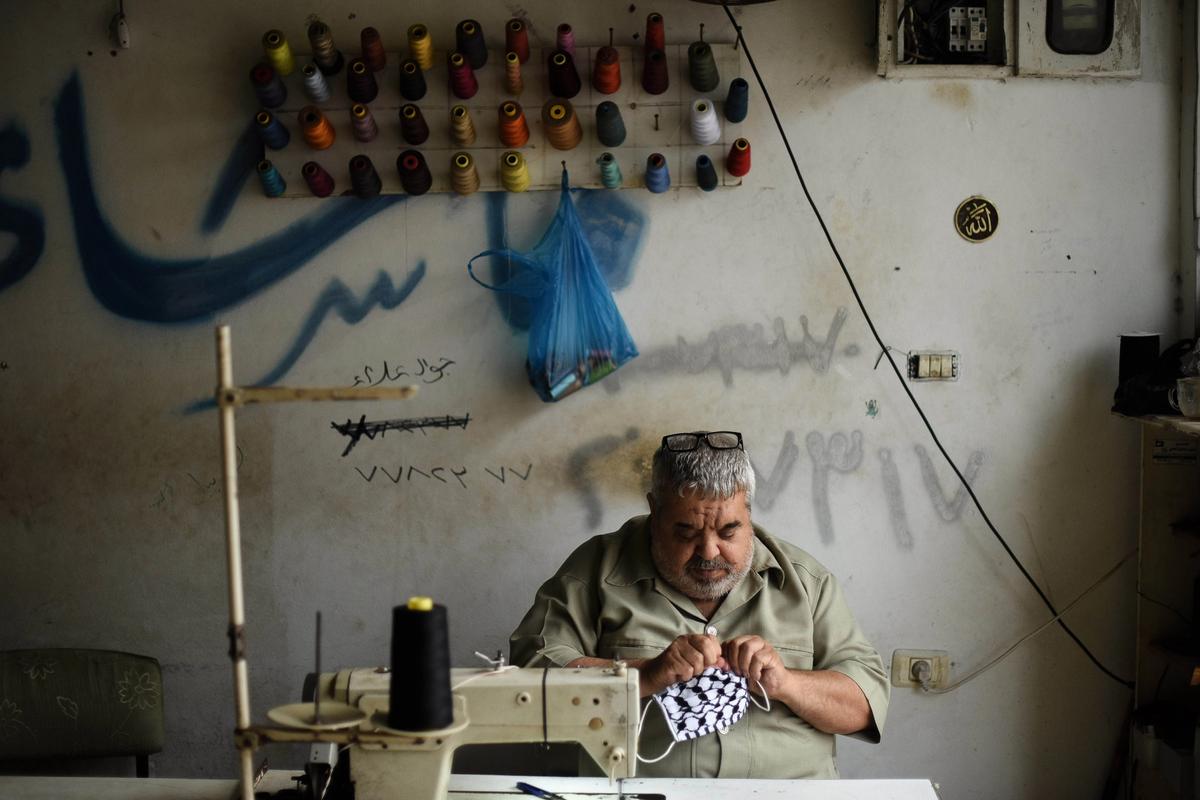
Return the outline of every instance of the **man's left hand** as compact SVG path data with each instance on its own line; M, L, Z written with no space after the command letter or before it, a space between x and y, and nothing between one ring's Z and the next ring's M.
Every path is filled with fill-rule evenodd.
M755 634L733 638L722 645L722 653L731 671L746 678L751 691L760 694L759 683L769 697L780 697L788 676L788 672L779 655L770 643Z

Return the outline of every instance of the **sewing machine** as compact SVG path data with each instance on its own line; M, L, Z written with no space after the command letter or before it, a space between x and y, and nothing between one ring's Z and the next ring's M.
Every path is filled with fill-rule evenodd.
M521 669L499 666L480 669L453 669L454 717L452 725L437 731L405 732L387 729L391 673L385 668L357 668L319 675L314 686L324 708L325 727L304 722L254 730L270 741L312 741L308 771L312 795L335 797L343 787L322 785L332 780L341 746L349 744L349 772L357 800L446 800L454 749L467 744L537 742L577 742L612 779L635 776L639 690L637 671L620 664L607 669ZM349 724L337 730L328 729L341 718ZM311 701L295 708L313 709Z

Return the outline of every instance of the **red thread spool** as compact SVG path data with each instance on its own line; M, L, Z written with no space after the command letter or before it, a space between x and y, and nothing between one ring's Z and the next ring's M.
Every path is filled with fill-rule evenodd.
M645 48L647 51L654 50L665 51L665 29L663 17L660 13L653 12L648 15L645 38Z
M602 94L611 94L617 92L621 85L621 75L618 51L613 47L606 46L598 48L593 73L593 87Z
M316 106L306 106L299 112L299 120L303 137L310 147L320 150L329 148L335 142L335 132L331 123Z
M505 146L511 148L519 148L524 146L528 141L530 134L526 118L522 108L517 102L507 101L499 106L499 140Z
M647 93L657 95L666 92L669 86L669 77L667 63L664 52L660 49L647 50L642 79L643 87Z
M552 96L569 99L576 96L581 89L581 81L578 71L570 54L560 50L555 50L550 56L548 66L548 83L550 92Z
M364 27L360 35L361 41L362 57L372 71L379 72L386 68L386 53L379 32L373 27Z
M308 161L302 167L302 175L314 196L321 197L327 197L332 193L335 185L332 176L318 164L314 161Z
M419 107L413 104L405 104L399 111L402 136L407 143L417 145L424 143L429 138L429 127Z
M729 174L736 177L743 177L751 170L751 146L747 139L738 137L733 144L726 160L726 169Z
M449 65L452 90L455 96L461 99L468 99L474 96L478 90L478 82L470 65L462 54L457 52L452 52L449 56Z
M530 51L527 28L522 20L514 18L509 21L506 26L506 52L515 52L521 64L526 63L530 56Z

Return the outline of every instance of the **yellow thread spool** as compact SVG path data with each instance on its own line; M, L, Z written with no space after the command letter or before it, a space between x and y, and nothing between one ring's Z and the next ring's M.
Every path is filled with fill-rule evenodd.
M434 604L432 598L423 596L414 596L409 598L407 605L407 609L415 611L423 611L427 612L433 610Z
M272 29L265 33L262 40L265 53L270 64L281 77L291 74L295 69L295 61L285 35L277 29Z
M521 64L517 53L513 52L508 52L505 57L506 72L505 81L505 88L508 93L514 95L520 95L523 90L523 81L521 73Z
M416 61L423 71L429 71L433 66L433 52L432 39L426 26L422 24L414 24L408 28L407 35L408 42L412 57Z
M451 121L451 138L457 146L464 147L472 145L476 139L476 132L469 111L465 106L460 104L453 106L450 113Z
M530 187L530 178L526 161L521 153L514 151L508 151L502 156L501 175L502 184L507 191L514 192L524 192Z
M480 185L480 179L473 158L465 151L454 154L451 161L452 176L452 185L455 192L460 195L469 195L478 190Z

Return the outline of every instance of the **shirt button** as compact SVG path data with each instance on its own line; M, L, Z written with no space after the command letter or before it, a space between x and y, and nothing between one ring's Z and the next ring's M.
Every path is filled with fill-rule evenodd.
M706 634L714 637L718 635L718 631L716 627L711 625L706 627L705 632Z

